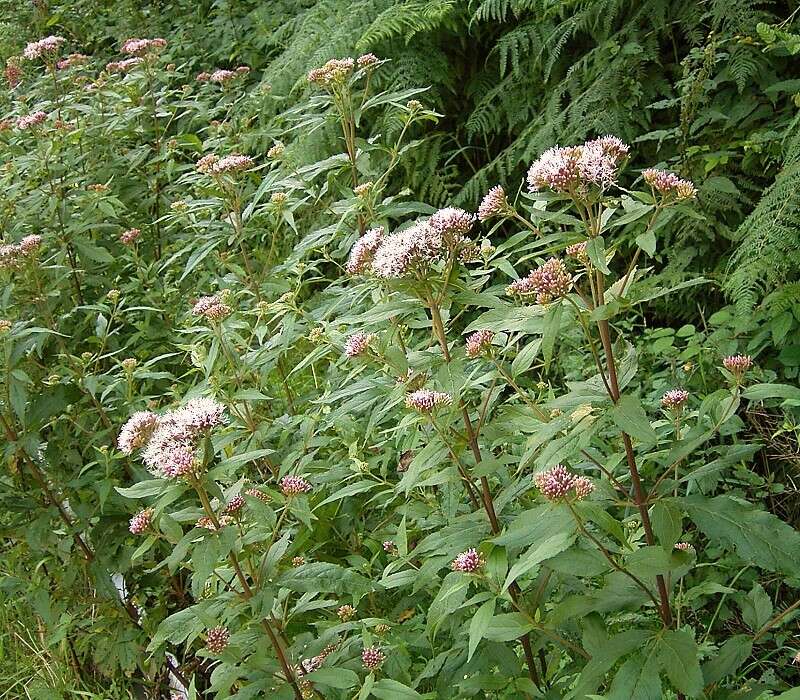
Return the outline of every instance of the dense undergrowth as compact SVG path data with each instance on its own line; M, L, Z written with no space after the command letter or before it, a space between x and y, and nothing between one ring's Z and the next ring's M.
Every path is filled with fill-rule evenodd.
M800 350L797 21L789 2L509 2L278 2L140 2L0 3L5 86L0 113L2 243L0 247L0 426L3 432L0 698L663 698L798 698L800 541L796 489Z

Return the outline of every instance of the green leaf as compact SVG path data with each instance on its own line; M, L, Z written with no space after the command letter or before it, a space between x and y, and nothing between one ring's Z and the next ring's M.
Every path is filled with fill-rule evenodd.
M542 346L542 338L536 338L523 347L514 359L511 366L511 376L516 377L528 370L535 360Z
M662 498L654 504L650 512L651 519L654 533L658 541L665 550L671 552L675 544L679 539L682 533L682 511L669 499Z
M484 637L492 641L505 642L516 639L533 629L533 625L521 614L516 612L497 615L493 617L484 632Z
M629 630L620 633L598 645L598 650L592 650L592 658L581 671L579 683L574 692L573 697L582 698L587 694L596 690L605 675L616 663L622 657L643 646L651 634L644 630Z
M606 275L611 274L606 262L604 240L602 236L588 239L586 251L589 258L594 267Z
M323 667L307 675L308 680L321 685L341 689L351 688L357 685L359 680L358 675L350 669L342 668Z
M533 542L548 538L563 532L575 533L577 527L574 518L568 508L549 503L518 514L506 531L494 538L493 543L512 549Z
M124 488L115 486L115 490L124 497L132 499L138 499L162 494L165 490L174 485L171 481L163 479L152 479L139 482L130 487Z
M361 480L343 488L335 492L315 507L315 510L328 503L332 502L367 491L377 485L373 480Z
M703 687L703 678L698 660L698 650L694 639L689 633L683 630L666 630L659 637L656 644L656 656L661 666L666 673L673 687L691 697L696 697L701 694Z
M725 495L709 499L701 496L684 497L681 502L695 525L715 544L735 552L743 561L769 571L779 572L791 576L800 576L800 533L771 513L759 510L750 503Z
M653 443L657 442L657 436L649 421L640 401L632 395L624 395L611 410L611 415L614 422L618 427L632 437L642 442Z
M728 639L719 650L718 654L703 665L702 670L705 685L711 685L734 673L751 654L753 643L751 638L747 635L736 635Z
M742 394L744 398L752 400L760 400L772 398L776 398L800 400L800 388L795 386L784 384L777 384L763 383L751 386L744 390Z
M662 689L658 671L658 661L651 655L647 657L637 654L626 661L620 668L613 680L610 690L607 695L607 700L663 700Z
M573 542L575 538L575 532L559 532L548 538L537 542L529 548L527 552L518 559L509 572L502 589L505 592L514 581L535 566L567 549Z
M477 647L489 626L491 620L494 614L496 599L492 598L484 603L477 611L470 622L469 630L468 661L470 661Z
M762 586L757 582L755 582L750 592L743 598L740 601L742 612L742 619L752 630L757 631L771 619L773 612L773 607L771 599Z
M372 695L383 700L420 700L424 697L413 689L395 680L385 678L376 682L372 688Z
M652 256L655 252L657 243L655 234L652 230L643 233L636 237L636 244L648 255Z
M552 360L555 344L560 332L563 303L556 303L549 306L546 312L542 334L541 344L543 355L545 369L548 368Z

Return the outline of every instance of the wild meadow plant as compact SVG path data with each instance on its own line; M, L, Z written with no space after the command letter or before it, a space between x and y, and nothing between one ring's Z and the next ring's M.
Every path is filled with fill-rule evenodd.
M133 38L121 43L121 59L99 66L58 36L31 42L9 72L13 100L1 134L8 160L3 172L2 411L4 472L0 493L13 525L9 539L41 564L30 581L12 580L5 587L26 597L80 676L98 681L121 674L148 697L325 698L733 698L786 688L786 682L757 674L762 659L795 654L789 624L800 604L781 595L800 575L800 534L747 497L743 468L760 448L743 431L742 402L797 401L797 388L775 382L724 328L707 334L703 354L666 375L641 339L650 303L676 290L654 284L652 262L664 220L697 207L695 184L665 169L630 169L631 146L610 135L544 151L530 166L525 183L496 184L471 211L416 202L393 176L408 154L422 148L441 116L424 106L425 90L384 91L376 55L333 59L307 74L308 99L299 107L271 112L277 97L244 66L210 67L197 75L171 64L168 40ZM316 160L298 160L310 138L331 148ZM621 231L636 234L634 252L619 245Z

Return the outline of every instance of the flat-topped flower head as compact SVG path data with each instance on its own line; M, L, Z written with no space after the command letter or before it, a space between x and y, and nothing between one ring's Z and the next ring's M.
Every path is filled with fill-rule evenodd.
M386 658L385 654L376 646L365 648L362 652L362 663L365 668L372 671L380 667Z
M25 236L19 241L18 246L23 255L33 255L40 247L42 243L42 236L38 234L30 234Z
M208 81L220 84L226 84L240 76L236 71L224 69L217 69L209 74Z
M40 125L46 120L47 116L46 112L39 110L26 115L24 115L18 118L16 123L18 130L27 130Z
M576 475L570 472L562 465L556 465L555 467L537 474L533 477L534 484L547 499L553 501L558 501L570 496L577 500L581 500L590 494L594 489L594 485L588 478Z
M346 271L350 274L359 274L368 270L376 252L381 245L384 239L384 231L383 227L377 227L369 230L356 241L351 249L348 261L346 265Z
M694 552L695 550L694 546L687 542L679 542L674 545L674 549L681 551Z
M201 297L193 304L191 313L195 316L203 317L213 321L218 321L222 320L231 314L233 310L231 307L223 302L220 296L215 294L207 296Z
M353 358L363 354L366 352L371 342L374 338L374 334L368 334L362 331L357 331L357 332L349 336L344 347L344 355L349 358Z
M230 640L230 633L227 628L219 626L208 630L206 634L206 647L211 653L220 654L227 648Z
M144 62L144 59L140 57L133 57L120 61L110 62L106 64L106 70L110 73L119 73L123 74L127 73Z
M664 409L676 412L681 411L685 405L689 397L689 392L682 389L673 389L666 392L661 399L661 405Z
M748 355L737 354L725 357L723 360L723 365L739 382L743 378L745 374L752 366L752 357Z
M124 425L118 437L118 448L125 454L129 455L135 450L144 446L150 438L158 423L158 417L155 413L148 411L138 411L132 415Z
M354 618L356 614L355 608L350 605L345 604L339 607L337 611L337 615L342 622L346 622Z
M256 488L250 488L243 492L247 495L257 499L264 503L267 503L271 500L268 494Z
M195 168L200 172L206 174L210 174L214 165L218 162L219 158L216 154L211 153L200 158L195 164Z
M548 304L557 299L564 297L572 287L572 278L562 260L555 258L551 258L546 262L526 277L516 281L507 287L507 293L511 296L535 296L538 304L543 305Z
M452 402L452 398L449 394L442 392L438 392L427 389L419 389L407 395L405 401L407 407L424 414L430 413L437 408L441 406L449 406Z
M291 564L293 568L297 568L305 564L305 558L301 556L296 556L291 559Z
M479 554L475 548L471 548L461 553L452 561L451 566L451 570L465 573L476 573L484 564L483 556Z
M140 511L129 520L129 530L132 534L137 535L141 534L147 530L151 524L154 513L154 508L147 508Z
M466 341L466 353L469 358L476 358L491 348L492 342L495 335L493 331L487 330L479 330L469 336Z
M63 59L59 60L56 64L56 69L63 70L76 66L83 65L90 60L90 57L80 53L73 53Z
M283 143L278 141L271 146L267 152L267 157L272 160L278 160L283 156L285 151L285 147Z
M408 276L414 272L423 272L430 263L442 257L444 250L442 236L435 231L427 222L420 222L408 228L384 237L373 258L371 266L372 272L378 277L384 279L398 279Z
M500 185L496 185L485 195L480 204L478 211L478 219L482 222L498 217L507 217L513 215L513 210L507 198L504 188Z
M323 87L330 88L343 83L351 74L355 65L354 59L348 57L341 59L332 59L325 63L322 67L313 69L309 72L307 78L309 82Z
M356 64L359 69L365 69L369 71L374 69L382 63L379 58L372 53L368 53L360 56L356 59Z
M311 491L313 487L305 478L295 475L287 475L282 478L280 482L280 488L283 494L288 497L307 493Z
M129 38L123 44L121 48L121 53L137 57L142 57L149 54L156 53L162 50L167 44L166 40L162 38L147 39L135 38Z
M476 216L460 208L448 207L439 210L428 219L428 225L437 235L441 237L444 244L451 250L457 250L465 241L467 235L474 225Z
M179 421L185 428L194 433L202 433L227 423L226 409L222 404L209 397L198 397L190 400L173 414L173 420Z
M132 245L140 237L141 233L140 229L136 228L132 228L123 232L120 236L120 240L123 244L128 246Z
M683 201L695 198L697 193L696 188L692 182L681 178L675 174L667 171L651 168L643 171L642 175L645 181L654 191L659 193L664 198L668 200Z
M63 37L52 35L36 41L28 43L23 52L24 59L35 60L42 57L47 58L53 56L61 47L66 41Z
M232 154L219 159L211 165L210 170L212 174L230 174L243 172L252 168L254 164L253 159L248 156L239 154Z

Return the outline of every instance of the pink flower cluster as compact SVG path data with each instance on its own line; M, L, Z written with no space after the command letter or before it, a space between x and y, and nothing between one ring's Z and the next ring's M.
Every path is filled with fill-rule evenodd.
M23 56L29 60L35 60L44 56L49 56L55 54L66 41L63 37L51 35L37 41L28 43L23 52Z
M382 63L378 57L371 53L360 55L356 60L356 64L359 69L373 70Z
M247 495L257 499L264 503L268 503L270 499L268 495L264 492L258 489L254 488L250 488L245 491L245 495Z
M562 465L558 465L548 470L537 474L533 478L534 484L548 500L556 501L565 498L573 491L576 499L581 500L590 494L594 489L594 485L588 478L571 473Z
M465 573L474 573L480 569L485 563L482 556L473 547L461 553L451 563L451 570Z
M680 178L673 173L662 170L650 168L643 171L642 175L645 181L652 189L660 194L665 198L673 198L678 201L692 199L696 197L697 191L693 183L688 180Z
M723 366L736 377L737 380L741 380L745 373L751 368L753 363L751 356L738 354L738 355L727 356L723 360Z
M123 44L120 51L124 54L138 57L142 57L148 54L157 52L163 49L167 44L166 40L162 38L147 39L133 38L129 38Z
M689 397L689 392L682 389L673 389L666 392L662 397L660 402L662 407L668 410L674 411L678 411L682 410Z
M206 647L211 653L220 654L227 648L230 640L230 633L227 628L219 626L208 630L206 634Z
M18 129L25 130L38 126L44 122L47 117L47 113L43 111L39 110L26 115L24 115L18 118L16 124Z
M153 474L165 478L175 478L189 474L196 466L196 447L200 439L212 429L226 422L225 408L213 399L202 397L189 400L183 407L159 416L150 412L144 411L133 414L123 427L118 438L118 448L127 455L143 447L142 459Z
M572 278L562 260L556 258L552 258L532 272L526 277L514 282L508 286L506 292L512 296L536 296L536 302L541 305L549 304L554 300L564 297L572 287Z
M42 237L37 234L31 234L22 238L19 243L0 245L0 270L5 269L16 269L22 266L25 262L33 257L41 245L42 241Z
M129 530L132 534L137 535L141 534L147 530L151 524L154 513L154 508L147 508L142 510L132 517L129 522Z
M313 487L305 478L295 475L286 475L280 481L280 487L283 495L289 497L310 492Z
M460 208L449 207L439 210L430 217L427 224L441 238L444 245L451 250L455 250L466 241L466 237L474 225L476 216Z
M532 193L547 189L557 192L574 194L583 197L593 188L602 190L616 183L619 169L629 152L629 146L614 136L604 136L577 146L563 147L556 146L545 151L531 166L527 175L528 188Z
M109 73L126 73L137 66L143 63L143 59L140 57L134 57L120 61L107 62L106 69Z
M227 503L224 510L225 514L234 514L239 512L245 505L245 500L243 496L239 494L237 494L230 499Z
M589 260L587 251L588 241L583 241L569 246L565 250L566 255L573 257L583 264L587 264Z
M482 223L495 217L508 217L514 212L508 200L504 189L501 185L497 185L491 188L481 201L478 211L478 218Z
M131 245L139 238L141 233L140 229L136 228L132 228L125 231L120 235L120 241L125 245Z
M375 670L380 667L386 658L385 654L376 646L365 648L362 652L362 662L364 667L369 670Z
M253 159L248 156L239 154L233 154L220 158L214 154L208 154L200 158L196 163L196 168L200 173L215 175L228 174L242 172L251 169L254 164Z
M452 398L449 394L442 392L438 392L427 389L419 389L407 395L405 401L406 407L417 411L424 414L430 413L435 409L441 406L446 406L452 404Z
M356 241L351 250L348 261L346 265L346 269L349 274L357 274L365 272L370 266L376 252L381 245L384 239L384 231L383 226L369 230Z
M469 336L466 341L466 353L468 357L473 358L477 357L490 348L495 334L489 330L479 330Z
M686 551L690 552L695 550L694 546L687 542L679 542L674 545L674 549L681 551Z
M357 331L357 332L349 336L345 344L343 354L349 358L354 358L364 353L368 349L370 342L375 338L374 334L368 334L362 331Z
M212 321L221 321L232 313L233 309L228 304L224 303L217 294L201 297L194 302L191 313L195 316L200 316Z
M421 270L440 256L442 251L441 238L426 222L422 222L405 229L384 237L373 258L370 270L378 277L384 279L395 279L404 277L416 270Z
M90 57L80 53L73 53L65 58L58 61L56 65L57 69L62 70L75 66L83 65L90 60Z
M331 87L344 82L352 72L355 65L354 59L350 58L344 58L342 59L332 59L328 61L321 67L313 69L309 72L307 78L309 82L324 87Z

